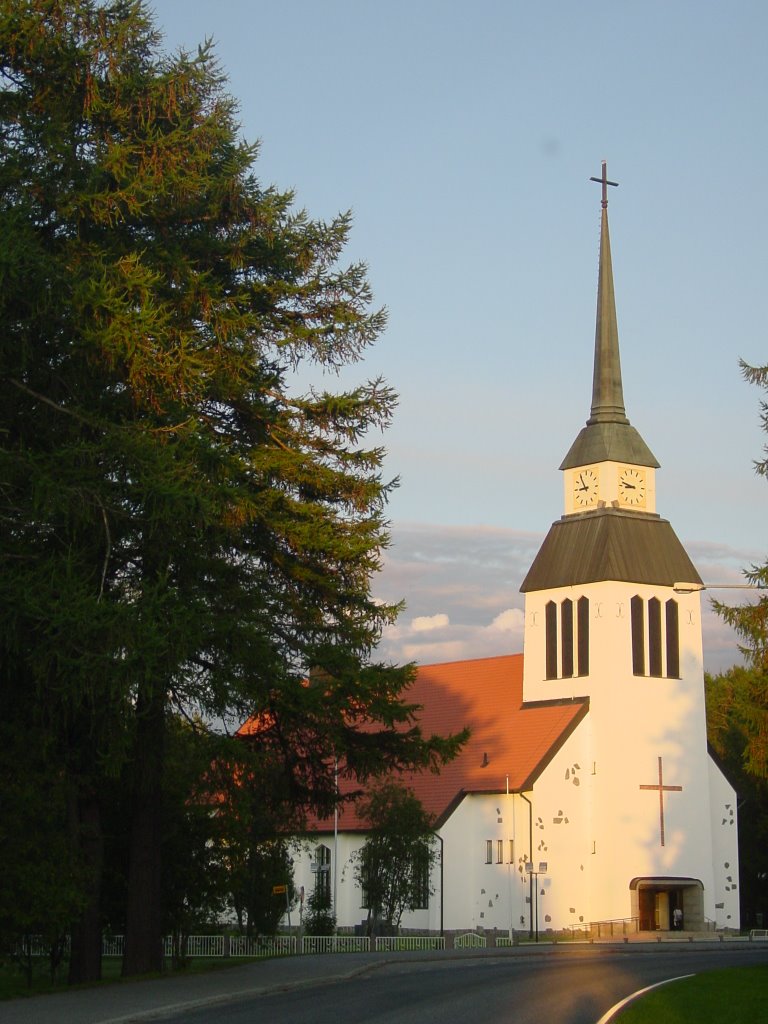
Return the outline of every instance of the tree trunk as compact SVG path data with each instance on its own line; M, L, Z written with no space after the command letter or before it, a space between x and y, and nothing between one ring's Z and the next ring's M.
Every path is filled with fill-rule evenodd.
M133 770L134 774L134 790L130 840L125 944L122 971L123 977L161 971L163 966L162 926L163 922L161 867L163 774L165 737L165 695L161 688L146 683L140 687L137 699L137 723Z
M70 797L70 833L86 873L85 906L79 919L73 923L71 931L71 949L68 978L70 985L101 980L102 929L100 901L104 853L104 842L99 804L94 792L77 793L73 787Z

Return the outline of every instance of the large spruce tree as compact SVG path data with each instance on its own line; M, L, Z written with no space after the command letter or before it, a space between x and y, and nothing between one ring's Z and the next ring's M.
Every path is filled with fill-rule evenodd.
M398 609L374 601L369 587L388 539L381 448L365 441L392 416L395 394L379 379L340 394L292 387L295 368L335 369L358 359L384 328L384 313L373 310L364 266L339 266L351 223L348 214L322 224L293 208L293 195L260 184L253 171L256 149L239 138L236 109L210 48L167 56L142 0L0 0L0 512L4 536L0 566L0 712L21 731L32 722L44 732L50 770L67 781L71 840L89 877L83 915L73 933L73 980L95 977L99 971L100 780L123 773L130 786L130 857L124 974L155 970L162 964L162 792L168 716L180 712L199 723L257 716L248 755L280 772L282 795L295 808L329 809L335 798L333 766L362 778L398 765L435 766L455 745L418 732L402 695L410 669L376 663L373 648Z

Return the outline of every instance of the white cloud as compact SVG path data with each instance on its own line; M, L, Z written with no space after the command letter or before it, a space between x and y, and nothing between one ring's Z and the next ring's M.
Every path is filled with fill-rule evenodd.
M426 632L447 627L450 621L448 615L444 614L436 614L431 616L420 616L416 617L411 620L411 629L415 632Z
M524 619L524 598L518 589L543 539L543 535L499 528L446 526L419 524L393 525L391 546L384 554L384 568L375 581L377 597L389 603L405 599L409 619L402 615L396 624L385 629L378 653L383 659L395 662L416 661L423 664L522 652ZM739 602L747 599L747 592L726 592L702 595L705 668L715 673L741 661L735 634L712 609L708 596ZM705 542L690 542L685 545L705 582L744 582L739 568L757 560L752 553Z
M461 640L453 640L434 643L420 644L403 644L403 661L415 661L421 664L440 663L448 661L455 661L467 659L467 649L465 643Z
M510 608L498 614L493 620L488 628L492 630L515 632L516 633L522 633L524 625L524 612L520 609L514 608Z

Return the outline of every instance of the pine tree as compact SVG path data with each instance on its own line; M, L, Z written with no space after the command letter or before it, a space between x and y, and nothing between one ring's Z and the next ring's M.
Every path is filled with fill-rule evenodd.
M94 879L82 942L90 950L78 980L97 972L99 779L129 768L131 839L124 974L159 969L162 955L162 790L168 717L179 713L203 723L257 716L251 756L279 767L293 807L327 810L335 799L333 764L361 779L392 766L434 766L455 749L455 742L422 737L402 696L411 670L375 662L375 644L398 608L374 601L370 587L388 540L381 447L365 440L391 420L397 397L381 379L336 394L319 388L299 393L291 383L297 366L329 371L359 360L386 324L384 313L373 309L364 265L339 265L351 224L349 213L322 224L293 206L293 194L261 185L253 172L257 149L238 138L237 110L210 48L167 56L142 0L0 0L0 469L3 524L0 642L5 683L26 716L48 726L72 786L72 835ZM323 684L304 683L311 668Z

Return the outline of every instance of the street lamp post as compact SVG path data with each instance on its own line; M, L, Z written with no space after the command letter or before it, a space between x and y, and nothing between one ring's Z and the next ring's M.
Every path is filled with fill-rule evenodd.
M539 894L538 889L538 876L547 874L547 862L540 862L536 871L531 861L527 861L525 867L531 881L534 894L534 905L532 909L532 915L535 922L535 942L538 943L539 939L538 898Z

